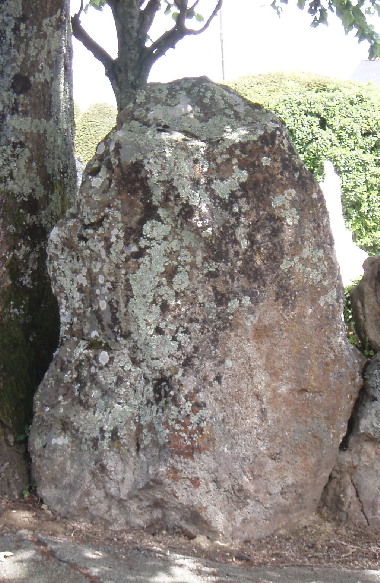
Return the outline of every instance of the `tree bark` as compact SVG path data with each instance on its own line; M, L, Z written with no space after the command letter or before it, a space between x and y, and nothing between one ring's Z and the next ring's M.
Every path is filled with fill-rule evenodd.
M146 57L149 51L145 46L147 33L143 28L143 14L139 7L140 3L136 0L127 1L111 0L110 4L114 19L117 32L118 42L118 56L113 62L111 66L106 72L114 91L119 112L125 108L133 99L137 91L146 84L152 64L146 61ZM155 12L159 9L157 5Z
M189 12L194 12L199 0L192 2L188 0L183 0L176 2L176 7L179 11L175 23L172 28L166 31L151 44L147 43L149 32L157 13L161 8L160 0L149 0L142 9L143 0L107 0L112 11L118 39L118 57L114 59L97 43L88 34L80 23L81 10L71 19L73 35L104 65L106 75L110 80L116 99L119 112L130 104L135 97L137 91L146 85L150 71L154 63L171 48L175 48L176 44L184 37L201 34L207 28L222 6L223 0L215 0L214 8L202 27L197 30L187 28L186 21L189 17Z
M18 444L17 437L26 434L25 427L31 420L33 395L49 364L58 341L59 317L56 300L52 293L45 260L47 238L53 226L73 201L76 189L75 162L73 148L73 116L71 74L71 50L69 24L69 0L0 0L0 457L0 495L17 496L28 486L28 476L25 444Z

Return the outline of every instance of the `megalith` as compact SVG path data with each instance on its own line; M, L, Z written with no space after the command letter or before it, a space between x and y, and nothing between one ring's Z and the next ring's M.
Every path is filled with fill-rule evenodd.
M49 269L60 307L61 344L36 396L30 443L37 490L48 506L63 515L89 519L116 528L179 529L191 537L198 533L238 541L261 537L314 511L335 461L360 382L358 362L343 333L341 284L323 194L293 149L284 126L275 116L234 93L203 78L151 85L137 94L136 101L119 115L117 126L97 148L97 153L86 169L76 207L52 230L49 246Z

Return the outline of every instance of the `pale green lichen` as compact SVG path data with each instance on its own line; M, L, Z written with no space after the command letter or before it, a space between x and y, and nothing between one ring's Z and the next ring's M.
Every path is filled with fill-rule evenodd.
M280 269L281 269L285 270L290 268L294 266L295 262L295 258L294 260L290 260L286 259L280 264Z
M294 199L298 194L292 189L287 189L283 194L273 197L271 204L285 221L285 223L291 227L297 225L299 221L299 216L294 205Z
M44 6L35 20L31 14L25 19L25 7L21 1L2 3L0 12L1 60L1 95L0 172L2 219L2 286L0 302L1 321L0 326L0 377L0 424L19 435L31 418L33 394L56 349L59 324L56 303L52 294L48 275L45 268L45 250L47 234L62 216L76 191L74 159L70 141L70 109L66 84L62 95L60 65L69 66L67 55L66 17L56 4ZM3 484L7 482L6 472L2 476L0 490L4 495ZM16 78L23 81L25 87L17 88ZM20 469L14 467L11 482ZM11 494L17 497L23 488L20 484L20 490ZM46 99L38 99L43 89ZM22 461L21 450L16 453Z
M104 366L109 362L109 353L106 351L101 351L98 357L100 364Z
M319 302L320 306L324 307L326 304L329 305L336 305L337 300L337 296L336 289L330 289L328 293L324 295L319 298Z
M228 199L231 193L239 190L241 183L247 181L248 176L248 172L245 170L240 170L236 165L233 170L233 174L230 178L221 180L214 180L212 187L220 198L224 199Z

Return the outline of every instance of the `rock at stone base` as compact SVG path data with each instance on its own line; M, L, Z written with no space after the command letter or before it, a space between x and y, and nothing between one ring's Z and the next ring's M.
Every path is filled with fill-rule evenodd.
M38 491L46 503L60 514L102 522L114 528L143 527L151 530L178 528L191 535L198 533L237 541L261 537L314 511L332 468L360 383L357 361L345 338L342 316L342 294L327 213L321 191L292 148L285 129L275 116L205 79L188 79L165 85L152 85L138 95L135 104L120 115L117 127L99 147L84 176L77 207L53 230L50 241L50 270L61 313L61 346L36 396L30 442Z
M20 497L23 490L27 488L29 480L28 472L25 461L25 448L15 443L13 433L9 431L0 423L0 488L1 496L16 498Z
M360 282L353 290L351 294L352 311L355 324L355 329L364 346L372 347L376 352L380 351L380 256L371 256L363 263L364 275Z
M377 354L369 363L364 374L364 386L360 396L353 420L353 426L352 431L344 450L339 452L338 459L322 497L322 507L326 508L337 518L344 521L364 523L376 528L380 528L380 354Z

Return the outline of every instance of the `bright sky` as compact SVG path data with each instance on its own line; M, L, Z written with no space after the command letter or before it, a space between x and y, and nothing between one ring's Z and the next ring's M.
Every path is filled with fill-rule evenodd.
M311 16L294 6L284 6L280 19L265 0L223 0L222 21L218 16L206 32L180 41L176 48L157 61L152 70L150 80L164 82L183 77L205 75L215 81L222 81L222 65L220 33L223 29L224 63L225 79L230 80L243 75L284 70L312 72L345 79L349 79L361 61L368 57L368 43L358 43L353 34L346 36L338 19L332 17L329 26L322 25L315 29L310 27ZM95 102L115 103L111 87L104 74L104 67L79 43L74 38L74 99L82 111ZM116 40L111 13L107 6L101 13L93 9L82 15L81 21L87 32L112 55L116 57ZM203 0L202 14L207 15L207 8L215 5L215 0ZM78 9L79 0L71 0L73 13ZM171 22L167 16L165 22Z

